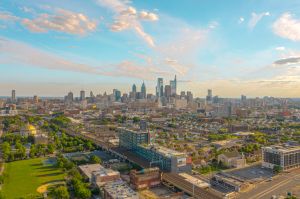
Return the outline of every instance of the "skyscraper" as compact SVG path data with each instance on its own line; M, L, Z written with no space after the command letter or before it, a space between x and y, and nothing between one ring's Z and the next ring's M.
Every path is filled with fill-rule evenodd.
M137 89L135 84L133 84L132 88L132 92L135 93L137 92Z
M171 96L176 96L177 92L177 81L176 74L174 80L172 80L170 81L171 91Z
M117 89L113 89L113 94L115 102L116 101L120 101L121 99L121 92Z
M211 103L212 101L212 90L210 89L208 89L208 93L206 97L206 101Z
M171 97L171 86L169 85L165 85L165 97L167 98Z
M73 93L71 92L69 92L66 99L68 102L72 102L73 100Z
M80 99L81 101L85 99L85 91L81 90L80 93Z
M163 95L163 88L164 90L163 83L163 78L159 78L157 79L156 94L157 97L162 97Z
M16 102L16 91L14 90L12 90L11 100L12 102Z
M146 87L144 82L143 81L141 88L142 98L145 99L146 97Z

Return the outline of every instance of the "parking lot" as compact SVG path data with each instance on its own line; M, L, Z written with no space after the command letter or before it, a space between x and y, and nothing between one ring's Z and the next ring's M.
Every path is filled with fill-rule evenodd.
M271 169L262 168L260 165L254 165L256 166L252 166L227 172L226 173L246 181L254 183L263 181L269 179L274 175Z

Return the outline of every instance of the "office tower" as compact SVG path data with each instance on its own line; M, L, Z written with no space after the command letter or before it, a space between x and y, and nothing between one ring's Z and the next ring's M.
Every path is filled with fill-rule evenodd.
M39 99L37 95L36 94L33 98L33 102L36 103L38 103Z
M68 102L72 102L73 100L73 93L71 92L69 92L66 99Z
M94 98L95 97L92 91L90 91L90 98Z
M157 79L156 94L157 97L162 97L163 95L163 88L164 90L163 83L163 78L159 78Z
M135 93L137 92L137 89L135 84L133 84L132 88L132 92Z
M170 81L171 93L172 96L176 96L177 92L177 81L176 74L174 80L172 80Z
M212 90L210 89L208 89L208 95L206 97L206 101L208 102L212 102Z
M181 99L184 99L186 97L185 92L186 91L181 91L180 96Z
M113 94L115 102L116 101L120 101L121 99L121 92L119 90L115 89L113 89Z
M85 91L81 90L83 91L80 91L80 99L81 101L85 99Z
M142 98L145 99L146 97L146 87L144 82L143 81L141 88Z
M219 102L219 97L218 96L214 96L212 101L214 104L218 104Z
M187 91L187 99L188 103L194 102L193 101L193 95L191 91Z
M16 102L16 91L14 90L12 90L11 100L12 102Z
M167 98L171 97L171 86L170 85L166 85L165 88L165 97Z
M245 95L241 95L241 101L243 102L247 100L245 99L247 99Z

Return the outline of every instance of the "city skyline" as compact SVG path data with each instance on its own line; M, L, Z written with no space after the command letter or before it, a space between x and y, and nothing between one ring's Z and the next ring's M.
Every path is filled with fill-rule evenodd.
M254 1L240 1L234 0L230 2L208 1L192 1L184 4L180 1L166 2L140 1L102 0L79 1L75 3L70 0L62 1L57 0L42 2L30 0L23 2L15 0L5 0L0 2L0 68L1 72L0 85L0 96L8 96L14 88L18 96L65 96L70 90L77 94L80 90L91 91L95 93L112 92L114 88L128 93L134 83L140 87L144 80L148 92L154 94L158 76L164 78L164 86L176 75L178 80L177 94L181 91L191 91L196 97L205 97L208 88L218 95L224 97L239 97L243 95L254 97L268 96L283 97L299 97L300 81L300 3L290 0L283 2L278 0Z

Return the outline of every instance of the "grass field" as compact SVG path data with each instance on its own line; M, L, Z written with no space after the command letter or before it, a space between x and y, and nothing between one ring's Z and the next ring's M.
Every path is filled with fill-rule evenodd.
M41 185L61 180L63 180L65 175L62 170L56 168L51 165L44 164L45 159L41 158L26 160L5 163L5 176L3 188L3 193L6 199L14 199L28 196L32 194L38 194L37 189Z

